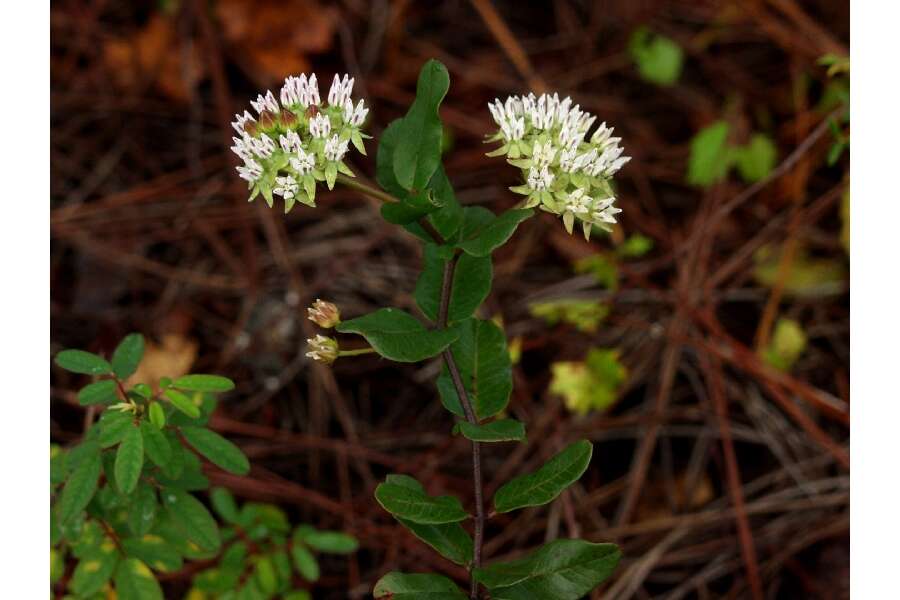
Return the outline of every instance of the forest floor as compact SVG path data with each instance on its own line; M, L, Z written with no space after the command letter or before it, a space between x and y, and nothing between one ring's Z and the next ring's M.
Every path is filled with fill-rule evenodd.
M377 218L377 205L345 188L320 195L317 209L296 208L287 216L246 199L246 188L233 171L230 121L260 90L277 89L284 74L315 70L323 82L347 70L372 109L369 130L376 137L412 100L418 68L430 57L446 63L452 86L441 113L450 138L445 166L462 204L483 204L497 211L514 206L517 170L486 156L482 137L495 129L486 102L512 94L559 90L614 127L632 161L617 176L621 224L610 238L569 237L551 214L530 220L494 258L495 284L483 315L498 318L521 349L509 413L527 424L530 444L492 445L483 452L489 493L515 474L532 470L568 442L584 436L595 443L593 462L583 479L551 505L488 521L486 557L507 557L560 535L619 543L625 559L596 598L849 598L849 259L841 239L849 158L826 162L834 142L827 116L832 81L819 57L848 54L849 8L844 2L781 0L762 2L443 2L218 0L212 4L183 0L163 3L59 2L52 5L51 269L53 351L69 346L108 353L125 333L139 330L152 339L144 375L217 372L238 382L211 423L243 448L255 468L243 479L210 468L209 478L243 498L277 502L297 521L352 532L362 547L351 559L324 563L319 598L364 598L375 580L389 569L431 569L464 580L465 572L415 540L373 501L373 488L389 471L413 474L434 490L471 498L469 445L451 432L433 384L439 365L404 366L365 356L326 368L303 357L305 338L316 333L304 310L316 297L332 300L350 317L387 305L414 310L412 292L421 258L416 240ZM717 121L728 123L728 143L741 146L763 131L778 149L774 169L750 184L735 172L705 188L685 182L696 132ZM554 363L581 364L592 348L613 349L625 377L611 388L602 409L576 415L553 389ZM641 25L667 37L683 49L684 67L675 85L658 86L642 78L628 49L632 34ZM51 440L65 445L79 440L86 413L74 397L74 381L53 370ZM802 348L778 369L764 350L795 339L785 321L799 326ZM373 178L374 161L357 156L351 168L363 178ZM168 578L174 594L190 580Z

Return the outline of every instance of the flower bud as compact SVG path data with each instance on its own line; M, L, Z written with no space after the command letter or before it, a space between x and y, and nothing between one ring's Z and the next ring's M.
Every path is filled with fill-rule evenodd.
M287 109L282 109L280 113L280 120L282 125L289 128L293 128L298 122L297 116L291 111Z
M340 321L340 312L337 306L333 303L317 299L313 305L308 308L308 318L322 328L334 328Z
M308 338L307 341L309 350L306 354L307 357L325 364L332 364L337 358L339 354L339 349L337 341L333 338L327 337L322 335L318 335L314 338Z
M258 122L261 128L265 131L270 131L276 127L276 115L265 109L259 116L259 120Z

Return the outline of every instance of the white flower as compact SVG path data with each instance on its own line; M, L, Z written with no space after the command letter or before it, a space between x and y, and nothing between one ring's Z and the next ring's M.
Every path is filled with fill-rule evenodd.
M275 194L282 196L286 201L294 198L299 188L299 184L293 176L288 175L286 176L279 176L275 178L276 187L271 191Z
M608 128L605 121L598 126L591 138L591 143L594 144L601 145L609 139L611 135L615 128Z
M541 168L548 167L552 163L556 156L557 150L550 142L543 144L536 142L534 146L532 157L532 161L535 167Z
M505 106L497 99L494 104L489 103L488 105L494 119L501 131L504 138L508 141L520 140L524 136L525 130L525 124L524 117L520 116L521 106L521 102L517 104L509 102L514 98L509 98Z
M529 112L532 126L540 130L547 130L552 128L555 120L555 106L551 98L543 93L532 106Z
M298 148L295 156L290 158L290 164L299 175L302 176L309 174L315 167L315 161L316 157L314 153L308 153L303 150L303 148Z
M539 169L534 167L530 167L527 180L528 186L535 191L543 191L549 189L553 182L555 177L553 173L549 172L549 167L545 166Z
M313 207L317 181L323 181L332 189L338 171L347 173L349 169L343 163L351 141L359 148L365 135L360 131L369 111L363 99L354 104L351 98L354 81L349 75L337 76L329 92L329 105L322 106L316 74L300 74L286 77L276 97L271 90L259 95L250 104L260 116L255 118L249 111L237 114L232 125L236 133L231 150L242 159L243 164L237 168L239 176L251 184L251 200L261 193L270 207L273 194L283 197L285 210L289 212L298 200ZM324 166L324 174L316 170Z
M324 138L328 136L331 130L331 124L328 116L322 113L318 113L309 121L309 127L310 135L315 138Z
M587 215L590 211L592 200L585 192L583 188L577 188L568 195L565 206L566 210L580 216L581 215Z
M348 124L354 127L360 127L363 123L369 111L369 109L365 107L363 100L359 100L354 109L353 101L348 98L343 105L343 120Z
M319 334L312 338L308 338L307 342L309 350L306 354L307 357L319 362L327 364L331 364L337 359L339 351L338 343L335 339Z
M294 152L301 147L302 141L299 135L294 131L288 131L287 133L279 136L279 142L284 152L289 153Z
M579 144L583 141L583 132L580 132L576 127L563 123L558 136L559 144L563 147L569 149L577 148Z
M235 114L235 121L231 123L232 126L239 135L243 136L245 133L245 126L247 122L255 122L255 118L246 110L241 114Z
M259 180L263 173L263 168L259 163L252 159L246 159L243 165L236 167L237 170L240 177L251 183L251 184Z
M269 111L276 114L280 113L280 107L277 100L271 91L267 91L265 96L259 94L256 101L251 101L251 104L256 111L260 114L265 110Z
M306 77L303 73L300 77L288 76L285 80L280 92L280 96L281 104L286 107L295 106L299 104L300 100L300 95L306 84Z
M599 200L595 204L592 215L593 220L599 223L615 224L616 222L614 215L619 214L622 210L614 206L615 197L610 197L605 199Z
M609 145L602 153L585 168L585 172L589 175L595 177L611 177L625 164L630 160L630 157L620 157L624 149L616 145Z
M287 107L294 107L299 106L305 109L311 105L320 105L320 100L318 86L315 74L311 74L307 79L306 73L299 76L288 76L285 81L280 93L281 103Z
M254 155L252 147L252 139L249 135L245 134L242 138L231 137L235 144L235 145L230 148L235 154L245 161L253 159Z
M301 103L306 107L313 105L317 106L321 103L317 79L315 73L309 75L305 92L301 97Z
M614 198L595 199L611 195L611 179L630 158L623 155L619 137L612 137L613 129L602 123L592 132L597 117L583 109L569 97L561 98L555 93L537 95L530 93L524 96L510 96L504 101L496 99L487 105L500 131L489 140L505 140L505 144L487 155L494 156L506 154L509 163L520 168L527 184L510 187L513 192L527 196L523 204L525 208L537 207L560 216L570 234L576 221L581 221L587 238L594 224L607 229L615 222L615 215L621 211L613 206ZM521 140L522 144L510 144L511 140ZM523 155L531 160L519 159Z
M246 142L251 146L254 153L260 158L268 158L272 156L276 148L272 139L267 134L261 134L258 138L248 137Z
M308 319L323 328L334 328L340 321L340 312L337 306L333 303L317 299L312 306L307 309L308 313Z
M345 73L342 80L336 73L328 94L328 102L330 106L335 106L342 107L346 101L350 100L355 79L351 78Z
M347 140L341 141L336 134L327 140L324 149L324 155L327 160L335 162L341 161L348 150L349 141Z

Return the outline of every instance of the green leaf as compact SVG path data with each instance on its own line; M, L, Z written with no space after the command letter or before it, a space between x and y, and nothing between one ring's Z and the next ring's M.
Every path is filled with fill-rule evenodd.
M80 350L63 350L56 355L54 362L60 367L68 371L76 373L92 375L112 374L112 367L106 360L95 354Z
M393 155L393 168L396 181L404 190L424 190L440 163L443 129L439 114L439 106L449 88L449 75L445 66L432 58L423 66L418 79L416 97L409 110L398 126L396 144Z
M250 467L248 459L237 446L217 433L205 428L184 426L180 429L181 433L194 449L221 468L234 474L245 475L249 472Z
M139 559L145 563L152 566L155 570L163 572L172 572L180 570L183 564L182 557L175 548L158 535L149 534L134 538L127 538L122 541L122 546L127 556Z
M446 558L458 564L465 566L471 563L473 559L473 542L471 537L465 529L459 523L439 524L422 524L400 518L396 518L399 522L418 538Z
M497 325L490 321L471 319L458 324L459 339L451 345L451 349L476 414L480 420L496 415L506 408L512 389L512 378L511 363L504 333ZM438 387L444 406L458 416L465 416L449 373L445 366L438 380Z
M419 482L412 478L404 475L389 475L385 481L377 486L375 492L376 499L383 508L396 517L405 519L416 523L431 524L440 524L457 522L464 520L469 516L465 511L457 498L450 496L429 496Z
M588 465L592 454L592 444L586 440L581 440L571 444L561 452L552 458L537 471L517 477L502 486L494 495L494 504L497 512L503 513L529 506L539 506L551 502L566 488L581 477Z
M57 583L65 573L66 565L66 560L64 551L51 547L50 552L50 582L52 586Z
M705 187L709 186L724 179L731 163L731 153L726 146L730 126L724 121L717 121L698 132L691 141L687 178L689 184Z
M432 193L434 202L441 207L429 214L426 218L445 240L451 240L457 232L463 219L463 210L456 197L451 184L442 165L436 170L427 187ZM406 230L429 244L435 241L429 233L417 222L411 222L403 225Z
M200 416L200 407L188 396L174 389L168 389L163 392L163 394L176 408L189 417L195 419Z
M173 521L185 535L203 549L213 551L217 551L222 543L216 522L205 506L190 494L184 491L175 489L169 489L164 491L162 495L163 503L167 513Z
M100 591L110 578L115 570L119 557L115 546L111 540L106 539L101 545L81 559L76 567L69 585L71 591L83 597L88 597Z
M627 378L627 370L619 361L619 351L615 349L591 348L584 362L556 362L551 364L552 378L549 390L554 394L558 394L563 397L567 408L577 414L587 414L593 410L602 411L613 405L617 398L620 390Z
M763 179L769 175L775 166L777 158L777 148L771 138L763 134L754 134L747 145L733 149L734 160L739 173L746 182L752 183Z
M160 403L156 401L154 401L149 404L148 412L151 423L160 430L165 426L166 422L165 412Z
M155 489L149 484L144 482L140 482L134 496L128 511L128 522L129 528L136 536L142 536L150 531L155 521L158 508L158 503Z
M562 299L530 304L529 311L533 316L541 318L550 326L562 322L572 325L580 331L588 333L595 333L602 322L608 315L610 310L609 305L593 300L582 300L574 299Z
M99 446L95 443L85 442L83 454L65 484L59 503L59 515L60 523L64 524L82 511L89 503L95 494L102 466Z
M478 257L463 254L458 259L454 270L450 300L448 308L448 323L469 318L486 298L490 291L492 280L492 268L490 256ZM441 248L433 244L425 244L423 271L418 280L415 291L415 299L422 312L433 321L437 321L441 296L444 271L447 259L441 255Z
M665 36L655 34L645 27L639 27L632 35L629 45L629 53L638 67L639 72L643 79L662 86L669 86L677 81L681 73L683 62L683 51L674 40Z
M320 575L320 571L318 562L313 554L306 547L301 544L292 544L291 549L291 554L294 566L299 574L307 581L314 582L318 580Z
M233 381L225 377L217 375L199 374L185 375L174 380L171 385L174 387L184 390L202 392L225 392L233 390L236 387Z
M393 170L393 157L400 136L402 119L396 119L390 123L382 133L378 146L376 157L376 181L386 191L399 199L405 195L405 190L398 182Z
M465 237L456 245L465 252L474 256L487 256L497 248L505 243L512 235L520 223L533 215L533 211L529 209L513 209L506 212L494 219L470 237Z
M115 476L117 487L122 494L131 494L138 482L143 465L144 457L143 437L138 426L132 425L124 436L116 454L115 465Z
M466 596L453 581L441 575L431 574L408 574L397 572L390 572L382 577L374 587L373 594L376 599L395 600L466 600Z
M135 558L129 558L120 562L115 575L115 584L118 600L163 600L162 590L149 568L141 561Z
M808 340L806 334L799 323L792 319L783 317L778 319L768 345L761 353L766 362L777 369L784 371L789 371L793 365L800 357L806 348Z
M210 491L210 498L212 506L219 516L227 523L236 523L239 516L239 512L236 501L233 496L227 489L221 487L217 487Z
M463 216L462 208L455 195L454 190L443 166L440 164L429 182L428 187L441 208L430 214L428 218L437 231L446 239L450 239L460 226Z
M257 560L253 575L261 591L265 594L270 595L276 592L279 584L276 570L271 558L267 556L262 556Z
M161 467L167 464L172 459L172 449L166 436L153 424L146 420L142 420L140 425L141 433L143 437L144 445L144 451L153 463Z
M461 421L457 425L461 434L469 440L481 442L490 442L521 441L525 439L525 429L524 424L513 419L501 419L490 423L479 425L475 425L466 421Z
M839 257L814 257L806 246L800 245L795 249L787 275L783 277L779 274L784 247L773 244L767 244L754 252L754 262L753 277L759 284L773 288L779 281L783 286L784 295L794 297L818 297L824 289L834 289L844 286L849 276L845 260Z
M347 554L357 551L359 544L355 538L345 533L333 531L323 531L317 530L309 526L300 526L295 529L293 538L295 542L300 542L313 549L322 552L336 554Z
M132 333L127 336L119 343L112 356L112 368L116 375L121 379L126 379L135 372L143 356L144 350L144 337L138 333Z
M614 544L602 543L591 543L581 540L567 540L550 542L528 556L511 562L495 564L473 570L474 578L489 589L493 600L579 600L610 576L620 559L621 553Z
M180 440L174 431L170 430L164 432L171 450L171 459L165 464L160 466L162 472L167 478L176 480L180 478L183 473L185 466L185 455L190 453L187 449L183 447Z
M374 350L386 358L399 362L417 362L439 354L458 337L458 333L452 330L428 330L417 320L406 312L397 309L385 308L355 319L341 322L336 328L340 333L356 333L365 337Z
M438 206L428 200L427 196L422 196L417 199L407 196L401 202L395 203L388 203L382 204L380 211L381 215L387 222L400 225L405 225L413 223L424 216L438 208Z
M115 381L110 379L105 379L91 383L81 389L78 393L79 404L83 406L98 404L110 404L114 402L118 399L117 392L117 385Z
M133 425L134 417L132 413L113 410L105 410L101 415L96 426L99 430L99 435L98 440L100 447L105 448L118 444L128 432L130 427Z

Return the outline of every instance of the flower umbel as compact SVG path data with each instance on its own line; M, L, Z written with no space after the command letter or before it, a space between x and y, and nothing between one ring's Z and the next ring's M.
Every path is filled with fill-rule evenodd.
M369 111L362 99L355 104L351 98L354 80L347 75L335 76L327 97L328 103L322 103L316 74L286 77L278 97L269 90L250 103L258 117L246 110L236 116L232 125L238 136L233 138L232 151L244 161L237 169L239 176L248 182L251 201L261 193L269 206L273 206L273 195L282 196L286 213L298 202L314 207L317 182L325 182L329 189L333 188L338 172L352 177L353 173L343 161L351 143L362 154L366 153L363 140L369 137L360 130Z
M325 328L334 328L340 321L340 312L337 306L333 303L317 299L312 306L307 309L308 313L308 318L319 326Z
M335 339L318 334L313 338L308 338L307 341L309 351L306 354L307 357L319 362L326 364L332 364L337 358L339 354L339 346Z
M630 160L619 145L621 138L612 137L613 129L602 123L587 137L597 117L583 110L568 97L561 99L555 94L512 96L503 101L497 100L487 105L500 130L487 138L487 142L502 142L501 146L487 155L492 156L506 156L509 163L521 169L525 184L510 188L514 192L527 196L523 207L537 207L561 217L568 232L572 233L575 221L580 221L587 240L594 226L610 231L620 210L614 206L615 198L611 180L618 170Z

